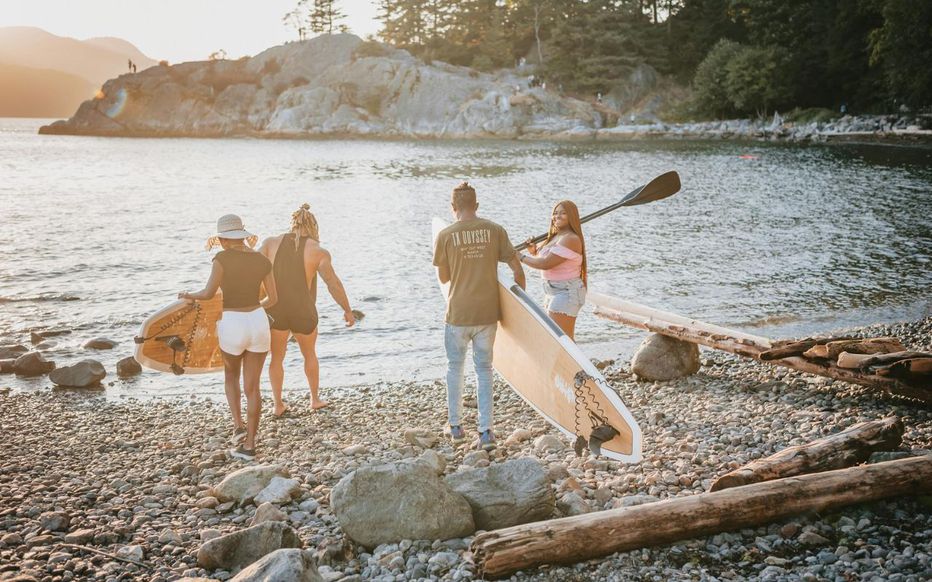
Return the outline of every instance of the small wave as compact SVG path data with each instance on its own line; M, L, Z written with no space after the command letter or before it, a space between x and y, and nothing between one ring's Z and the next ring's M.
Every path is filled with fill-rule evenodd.
M58 302L81 301L80 297L68 294L43 294L36 296L14 297L6 297L0 296L0 304L20 302Z
M780 325L797 322L801 320L802 318L796 315L775 315L773 316L768 316L739 324L739 327L745 327L756 328Z

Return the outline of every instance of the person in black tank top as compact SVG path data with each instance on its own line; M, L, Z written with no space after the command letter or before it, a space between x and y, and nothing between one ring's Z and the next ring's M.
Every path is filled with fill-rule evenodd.
M330 255L319 243L319 230L316 218L309 210L309 205L303 204L292 216L290 232L266 240L258 250L273 262L273 274L278 292L279 301L269 312L271 319L271 355L269 367L269 376L275 408L274 415L280 417L289 411L282 398L284 378L283 363L289 336L293 336L300 347L304 360L304 368L310 390L310 407L312 411L328 405L319 398L319 363L316 352L316 344L318 333L318 315L316 306L317 274L321 276L330 294L343 310L347 328L355 325L355 319L342 283L333 268Z
M241 219L235 215L225 215L218 220L218 234L208 240L208 250L217 245L224 249L214 256L210 277L204 289L195 293L181 292L179 298L191 301L212 299L219 288L223 293L223 314L217 325L217 334L225 370L225 391L233 419L234 429L232 440L237 447L230 452L232 456L248 461L255 457L256 441L261 410L260 379L265 360L270 348L271 337L266 309L273 307L278 298L270 260L251 248L256 242L256 237L244 229ZM244 424L241 413L240 379L242 375L242 390L247 396L247 420ZM265 287L267 297L261 300L261 287Z

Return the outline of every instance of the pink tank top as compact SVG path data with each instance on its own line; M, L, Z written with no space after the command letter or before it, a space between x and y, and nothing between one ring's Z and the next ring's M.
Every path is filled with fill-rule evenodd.
M539 256L546 257L552 254L567 259L555 267L542 272L543 279L553 281L563 281L581 277L582 255L568 248L558 244L543 247L540 251Z

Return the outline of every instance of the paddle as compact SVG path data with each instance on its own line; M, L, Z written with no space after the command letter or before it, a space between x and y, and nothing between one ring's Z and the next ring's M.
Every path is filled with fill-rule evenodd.
M580 218L580 222L584 223L604 215L621 207L644 204L663 199L673 195L680 190L681 184L677 172L671 171L658 176L646 184L628 193L620 201ZM546 239L548 234L542 234L532 238L529 242L536 244ZM515 246L516 251L524 250L529 245L528 241Z

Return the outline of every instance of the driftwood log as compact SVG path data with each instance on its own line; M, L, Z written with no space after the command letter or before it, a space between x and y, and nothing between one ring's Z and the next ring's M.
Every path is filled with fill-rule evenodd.
M916 358L927 358L932 359L932 353L912 351L901 351L892 353L876 354L856 354L847 352L843 352L838 356L837 365L842 368L855 369L886 365L900 360Z
M873 452L894 450L901 444L904 431L903 423L895 416L880 420L858 423L840 432L809 443L784 449L771 456L756 460L719 478L711 485L710 492L787 477L848 467L865 462Z
M830 511L841 507L897 496L932 493L932 455L922 456L754 484L712 493L704 493L647 504L516 526L480 534L473 541L471 548L480 577L502 577L519 570L546 564L570 564L619 552L754 526L808 511Z
M835 361L842 352L867 354L890 353L906 350L898 339L890 337L879 337L862 339L832 341L814 346L802 354L804 358L823 358Z
M595 316L632 327L743 356L760 360L762 355L792 345L776 343L768 338L730 329L627 301L603 293L589 292L586 301L595 306ZM897 374L880 375L867 370L839 368L835 362L822 359L810 360L797 355L769 360L768 364L788 367L797 370L877 389L932 404L932 390L921 383L906 382ZM823 343L832 338L823 338L816 341Z
M763 361L772 361L801 355L812 347L830 342L858 339L850 336L842 336L840 337L818 338L809 338L782 344L775 344L774 348L761 352L757 358Z

